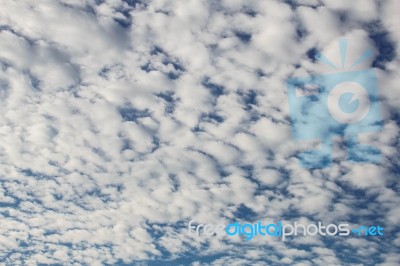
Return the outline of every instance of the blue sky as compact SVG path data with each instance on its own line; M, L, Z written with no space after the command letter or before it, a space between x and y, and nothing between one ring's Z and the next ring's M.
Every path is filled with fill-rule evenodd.
M6 265L300 265L400 265L400 185L399 146L400 106L399 74L400 32L399 3L395 0L323 0L260 1L252 0L153 0L145 1L101 0L68 0L12 1L0 0L0 237L0 263ZM291 78L326 75L370 68L376 77L381 119L378 132L361 132L358 142L378 148L381 154L379 163L347 161L348 144L341 134L333 139L331 153L333 160L327 168L302 168L300 157L302 151L318 148L318 139L299 141L293 135L286 81ZM306 236L290 237L285 241L270 237L255 237L250 241L225 235L197 237L187 231L189 220L212 224L239 222L274 221L334 224L347 223L352 227L362 225L379 225L385 228L384 236ZM336 65L341 66L339 39L347 39L347 53L343 69L333 69L316 59L321 52ZM350 65L369 49L372 56L353 69ZM320 123L320 133L330 129L329 118Z

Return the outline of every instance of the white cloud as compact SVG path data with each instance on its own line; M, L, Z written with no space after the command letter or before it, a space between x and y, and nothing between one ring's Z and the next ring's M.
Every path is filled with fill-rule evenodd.
M344 161L346 150L341 146L337 159L329 169L309 170L299 167L298 150L312 146L292 140L285 81L288 77L313 73L326 73L323 67L309 58L306 53L314 48L322 51L335 60L338 56L337 37L349 38L349 60L353 60L369 46L377 53L365 66L377 59L382 49L371 37L371 29L362 24L380 20L397 52L399 40L395 1L378 2L342 1L295 1L303 6L275 1L182 1L156 0L147 2L111 0L104 1L44 0L33 4L27 1L1 1L0 18L0 164L1 262L8 265L29 264L86 264L147 263L151 261L174 260L194 253L193 265L242 265L251 261L252 265L278 264L299 265L324 264L329 265L346 263L320 238L297 239L289 244L262 238L244 244L240 238L219 237L204 239L188 236L184 223L190 219L212 223L227 222L239 218L240 206L251 207L253 218L283 219L292 215L299 219L349 219L354 213L371 217L392 228L398 220L397 160L398 154L398 122L392 117L400 99L397 92L399 59L395 53L385 65L386 69L376 69L382 100L383 127L379 134L362 136L360 141L380 147L382 154L381 164L351 164ZM362 244L361 253L380 252L387 255L382 265L398 262L398 255L369 241L353 241L349 245ZM368 204L383 204L379 214L368 208ZM349 13L345 24L337 14L344 11ZM211 256L212 262L203 264L203 256ZM385 244L398 243L398 239L385 239ZM302 245L310 245L311 251L302 250ZM368 198L358 198L359 190Z

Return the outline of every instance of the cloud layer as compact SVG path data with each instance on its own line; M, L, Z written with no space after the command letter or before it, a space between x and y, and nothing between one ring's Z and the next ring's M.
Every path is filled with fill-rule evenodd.
M0 200L0 262L9 265L39 264L70 265L372 265L398 265L400 240L399 221L399 152L400 94L399 85L400 24L397 1L318 1L246 1L164 0L142 1L129 0L80 1L74 0L0 1ZM378 146L382 153L381 164L353 164L346 161L346 146L341 139L335 140L333 166L318 170L307 170L300 166L297 152L314 144L297 142L292 139L285 80L291 77L330 73L331 69L314 60L315 51L321 51L334 60L338 57L337 39L342 37L349 39L349 60L354 60L367 48L374 49L374 57L360 68L372 66L378 78L383 121L380 133L362 135L360 141ZM228 223L233 220L278 219L384 225L386 234L383 238L345 238L301 237L285 242L264 238L255 239L250 242L226 237L197 238L186 233L187 221L192 220L205 223Z

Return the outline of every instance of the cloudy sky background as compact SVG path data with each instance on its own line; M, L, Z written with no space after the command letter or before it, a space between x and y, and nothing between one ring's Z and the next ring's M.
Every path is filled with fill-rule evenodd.
M66 0L14 1L0 0L0 262L9 265L272 265L399 265L400 229L400 168L399 163L400 85L400 5L398 1L294 0L281 1L233 0L156 0L152 1L118 0ZM349 40L348 64L370 47L375 55L359 69L373 67L378 79L383 124L381 132L361 136L361 141L379 147L382 153L381 164L353 164L346 161L346 146L338 139L333 150L334 162L331 167L319 170L305 170L299 165L298 152L309 144L292 140L285 80L291 77L333 73L331 69L314 60L315 51L321 51L334 62L340 62L337 40L344 37ZM385 237L297 237L284 242L271 237L255 238L251 241L223 236L198 238L187 233L186 224L192 219L200 223L228 223L234 221L274 220L380 225L385 228Z

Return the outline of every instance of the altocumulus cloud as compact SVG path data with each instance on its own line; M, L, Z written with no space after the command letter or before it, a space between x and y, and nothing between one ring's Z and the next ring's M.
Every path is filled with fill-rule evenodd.
M287 1L128 0L68 0L12 1L0 0L0 262L6 265L368 265L399 265L400 230L399 157L400 92L399 87L400 22L398 1L293 0ZM354 53L362 53L368 46L374 49L374 57L366 64L373 67L378 77L383 122L380 134L368 134L361 139L379 147L382 153L381 164L351 164L345 161L346 152L341 143L337 144L333 163L329 168L312 170L301 168L297 154L304 147L292 140L285 84L287 78L329 71L315 60L316 50L334 56L339 37L347 37ZM284 242L271 238L255 238L248 242L224 236L199 238L187 233L186 226L191 219L199 222L219 224L237 220L250 221L268 219L335 222L344 221L354 224L380 224L385 227L385 236L381 238L300 237Z

